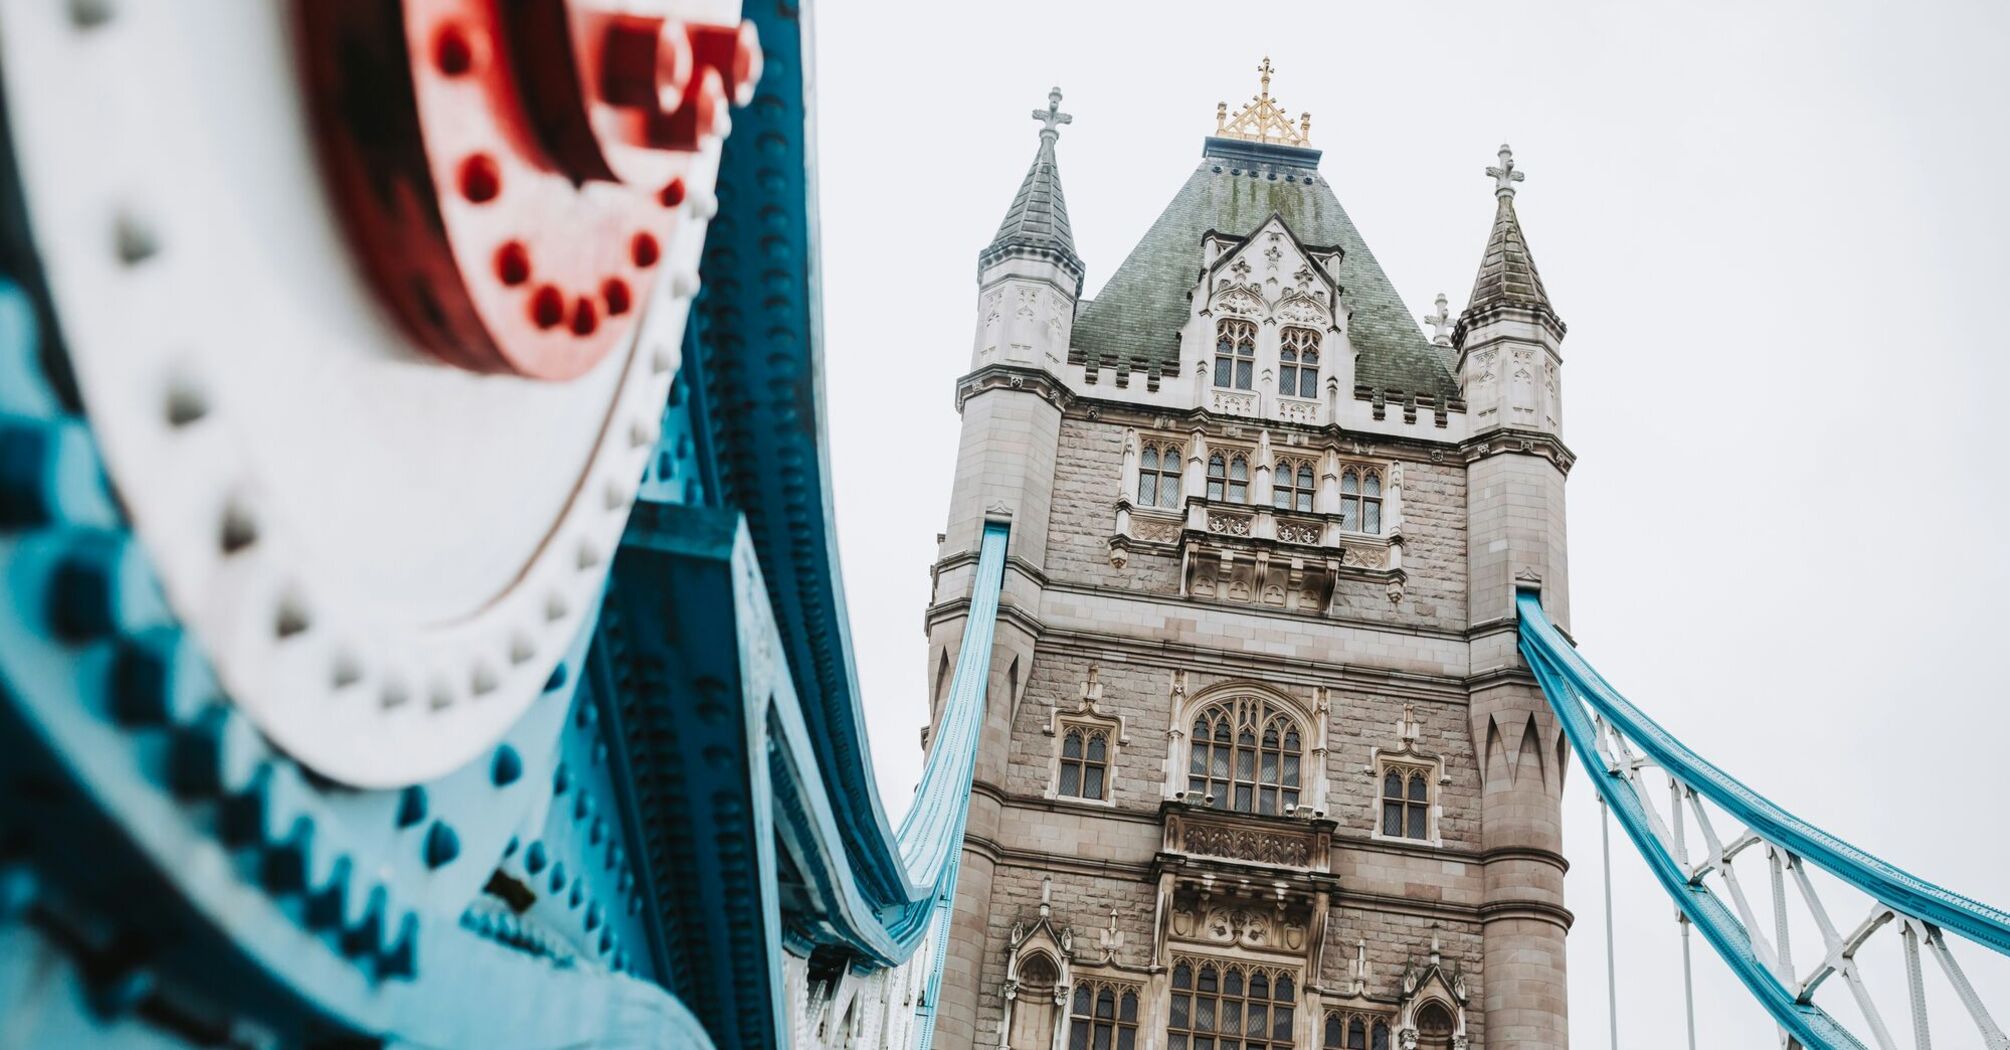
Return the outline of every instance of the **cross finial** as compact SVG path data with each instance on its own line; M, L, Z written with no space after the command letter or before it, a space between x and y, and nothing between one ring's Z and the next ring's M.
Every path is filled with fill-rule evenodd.
M1058 139L1058 125L1072 123L1072 115L1059 111L1063 92L1057 87L1050 89L1048 106L1044 109L1035 109L1031 114L1033 118L1042 122L1041 139L1045 142L1051 142Z
M1424 323L1431 325L1434 331L1433 342L1438 345L1450 345L1450 336L1453 326L1453 321L1448 312L1448 297L1441 291L1435 298L1435 313L1422 317Z
M1498 153L1500 164L1496 167L1491 166L1486 169L1486 174L1496 179L1496 195L1505 198L1512 198L1516 192L1513 183L1525 180L1525 174L1515 168L1510 147L1504 143Z
M1261 96L1266 99L1268 98L1268 89L1273 71L1271 61L1266 55L1258 68L1260 74Z

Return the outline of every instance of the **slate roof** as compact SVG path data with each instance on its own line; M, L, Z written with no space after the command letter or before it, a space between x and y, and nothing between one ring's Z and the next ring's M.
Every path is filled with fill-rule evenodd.
M1425 337L1318 170L1319 150L1209 137L1200 164L1095 299L1081 303L1075 323L1071 361L1113 369L1142 368L1158 376L1178 373L1178 333L1188 318L1188 294L1200 277L1202 236L1210 230L1237 236L1250 235L1275 212L1304 244L1343 250L1339 274L1343 304L1352 309L1351 338L1359 353L1356 382L1390 396L1416 394L1447 400L1458 396L1458 385L1440 350Z
M1511 194L1501 194L1496 216L1467 307L1468 311L1503 303L1531 306L1551 307L1518 221Z
M1076 252L1056 160L1055 134L1042 134L1039 149L991 244L980 253L980 269L1015 250L1059 260L1079 278L1085 269Z

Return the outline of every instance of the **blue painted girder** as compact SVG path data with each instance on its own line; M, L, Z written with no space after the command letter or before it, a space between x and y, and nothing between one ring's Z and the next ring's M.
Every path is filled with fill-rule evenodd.
M821 759L803 715L767 599L768 588L739 515L717 509L641 505L616 560L604 625L629 639L611 659L622 699L626 761L633 770L634 809L643 840L683 844L673 863L651 856L652 898L679 937L658 969L691 976L670 986L704 1019L721 1046L783 1046L786 1019L781 993L782 944L840 946L871 965L899 964L913 952L952 893L984 708L1007 534L1003 524L987 526L970 614L951 690L914 805L899 834L878 844L904 858L901 899L877 900L857 871L818 765Z
M1712 891L1691 882L1678 859L1670 855L1654 832L1646 804L1622 775L1609 770L1599 751L1594 713L1672 776L1770 842L1854 886L1887 907L1966 937L2003 954L2010 954L2010 914L1952 892L1903 871L1798 818L1704 760L1631 704L1603 679L1549 621L1536 591L1524 591L1517 596L1520 648L1580 760L1665 891L1733 969L1734 973L1781 1027L1809 1046L1851 1048L1864 1045L1818 1006L1798 1001L1797 992L1755 956L1748 933Z

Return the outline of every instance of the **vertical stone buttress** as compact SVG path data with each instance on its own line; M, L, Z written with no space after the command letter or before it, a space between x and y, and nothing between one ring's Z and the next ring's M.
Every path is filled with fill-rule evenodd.
M931 724L947 691L944 668L953 668L964 630L980 538L986 521L1010 521L1008 557L988 684L987 715L981 740L937 1014L934 1046L948 1050L995 1044L995 1034L976 1031L980 997L1001 983L1003 960L985 956L995 858L988 845L996 843L1012 718L1031 672L1060 429L1063 386L1055 374L1066 357L1084 268L1074 249L1056 164L1057 125L1068 122L1056 88L1046 109L1033 111L1042 124L1039 150L993 242L979 256L978 322L970 372L957 386L962 426L948 520L935 569L936 581L928 618L930 682L935 686Z
M1473 431L1467 446L1470 642L1469 719L1482 779L1484 1026L1490 1050L1553 1050L1567 1045L1564 882L1560 797L1565 751L1556 720L1517 652L1514 598L1517 588L1539 588L1551 619L1568 631L1564 482L1570 459L1560 436L1560 344L1565 327L1550 306L1513 210L1514 183L1522 178L1504 145L1499 167L1487 169L1497 180L1497 213L1470 302L1453 337Z

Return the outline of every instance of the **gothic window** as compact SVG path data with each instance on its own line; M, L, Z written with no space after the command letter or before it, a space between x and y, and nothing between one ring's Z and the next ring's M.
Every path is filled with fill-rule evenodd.
M1207 496L1209 500L1236 503L1248 503L1249 467L1247 458L1238 452L1227 456L1218 452L1210 455L1207 471Z
M1179 959L1173 968L1167 1034L1167 1050L1289 1050L1292 1045L1296 984L1290 971L1232 963Z
M1068 1041L1069 1050L1135 1050L1139 1019L1139 996L1136 989L1102 982L1077 984L1073 994Z
M1455 1026L1451 1013L1441 1002L1433 1001L1423 1006L1415 1015L1420 1047L1424 1050L1437 1050L1450 1047Z
M1383 776L1381 834L1386 837L1430 840L1430 797L1428 772L1417 768L1393 766L1386 769Z
M1056 1007L1055 994L1059 976L1054 960L1044 952L1036 952L1022 958L1017 967L1017 988L1011 1006L1012 1015L1007 1045L1012 1050L1047 1050L1051 1047L1056 1025Z
M1281 459L1276 464L1273 479L1273 498L1276 509L1311 512L1313 508L1315 472L1310 461Z
M1300 798L1302 745L1300 729L1295 719L1272 702L1248 695L1209 705L1195 716L1192 726L1187 795L1218 809L1277 815L1298 804Z
M1341 528L1346 531L1380 535L1382 527L1382 480L1378 470L1350 466L1343 469L1340 480L1341 508Z
M1222 320L1218 325L1215 358L1214 386L1246 390L1252 389L1255 355L1256 325L1251 321L1231 318Z
M1141 507L1176 507L1179 501L1183 466L1180 447L1174 445L1145 444L1140 455L1137 501Z
M1327 1014L1324 1027L1323 1050L1391 1050L1391 1028L1385 1019L1333 1012Z
M1282 330L1280 346L1279 393L1289 397L1316 398L1319 370L1319 337L1317 333L1305 328L1288 327Z
M1081 726L1067 726L1062 738L1057 791L1060 796L1099 800L1106 798L1109 757L1109 734L1107 730Z

